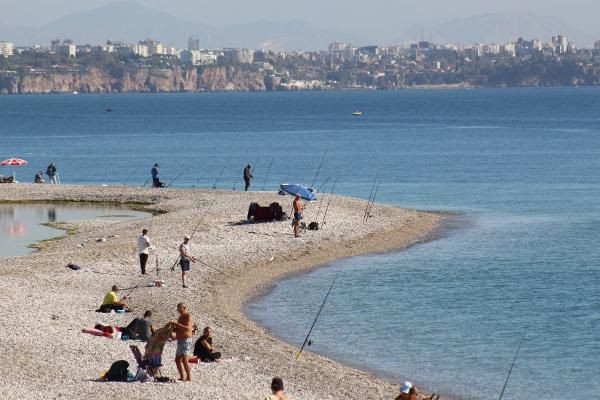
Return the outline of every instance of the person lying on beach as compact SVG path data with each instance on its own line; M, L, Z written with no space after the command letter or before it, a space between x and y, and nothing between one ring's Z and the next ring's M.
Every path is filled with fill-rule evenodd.
M212 332L211 328L207 326L203 329L203 334L195 343L193 355L201 359L202 362L214 362L218 360L221 356L221 352L215 352L213 347Z
M127 311L131 311L130 307L125 303L127 295L120 299L118 299L117 293L119 289L117 285L113 285L110 292L105 296L102 304L97 311L98 312L108 313L112 311L112 310L117 311L123 310Z
M272 394L267 396L264 400L289 400L289 399L284 393L284 386L283 381L282 379L278 377L274 377L271 383L271 388Z
M152 312L149 310L144 313L143 318L136 321L136 328L137 338L142 341L147 341L155 332L152 322L151 317L152 319Z

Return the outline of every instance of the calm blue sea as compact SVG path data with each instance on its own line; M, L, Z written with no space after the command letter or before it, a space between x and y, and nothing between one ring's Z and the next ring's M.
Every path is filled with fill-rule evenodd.
M29 160L30 166L15 168L18 180L32 181L35 172L54 160L64 183L144 185L154 162L160 162L162 180L183 187L240 188L242 167L249 162L256 166L254 188L273 190L283 181L311 183L322 157L327 154L316 186L341 171L338 193L368 198L374 176L381 172L385 178L377 196L377 201L424 209L459 212L442 238L398 253L348 259L278 284L270 294L247 306L249 314L286 340L300 345L336 272L340 276L313 334L313 350L399 380L407 378L420 385L467 398L497 399L521 337L526 335L504 399L599 398L600 387L600 250L597 244L600 232L600 89L516 89L437 91L213 94L60 96L0 96L0 158L15 156ZM365 113L360 119L350 115L358 108ZM0 166L0 175L14 170Z

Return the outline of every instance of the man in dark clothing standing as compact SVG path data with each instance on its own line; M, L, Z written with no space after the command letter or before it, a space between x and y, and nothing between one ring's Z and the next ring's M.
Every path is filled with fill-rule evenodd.
M251 179L252 181L253 177L250 164L248 164L245 168L243 173L244 177L245 185L245 191L249 191L248 190L250 187Z
M164 187L164 184L160 182L159 177L159 164L157 163L155 163L153 168L151 170L153 185L154 188L159 188Z

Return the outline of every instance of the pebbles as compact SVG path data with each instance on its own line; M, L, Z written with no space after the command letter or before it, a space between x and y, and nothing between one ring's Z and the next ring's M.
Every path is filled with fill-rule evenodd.
M105 397L134 399L159 398L255 399L266 397L272 376L279 375L285 380L287 394L294 400L363 399L393 398L399 389L396 385L306 351L299 361L295 361L296 348L271 337L243 314L244 302L286 274L297 273L338 258L405 247L436 230L442 219L440 215L377 205L367 223L361 222L366 202L336 196L329 209L326 223L320 231L305 231L300 238L293 238L290 221L246 225L244 220L250 203L269 204L275 200L288 208L293 198L270 193L19 184L6 186L0 193L0 200L53 200L152 203L149 208L166 212L150 219L116 222L76 221L77 233L60 240L47 242L39 252L27 256L0 259L0 301L5 310L0 315L0 381L4 396L24 399ZM240 361L193 366L194 382L183 384L96 383L96 379L116 360L126 359L135 373L135 362L128 347L129 341L106 340L81 333L81 328L91 328L96 323L124 326L148 309L153 309L155 324L159 326L176 317L175 305L182 301L187 304L200 327L209 325L213 328L216 346L226 357L235 356ZM123 287L145 286L132 292L129 302L136 310L132 314L99 314L94 312L113 283ZM201 226L190 242L192 253L204 263L193 263L190 274L191 288L182 290L176 250L184 235L189 234L201 220ZM140 276L138 253L132 250L142 229L147 227L155 250L151 251L147 266L150 276ZM168 343L163 354L163 374L177 377L174 361L175 343ZM317 220L318 203L307 205L305 221ZM75 274L62 267L70 262L80 265L82 273ZM145 287L149 281L165 283L166 287ZM102 245L83 245L98 240ZM155 270L157 257L160 271Z

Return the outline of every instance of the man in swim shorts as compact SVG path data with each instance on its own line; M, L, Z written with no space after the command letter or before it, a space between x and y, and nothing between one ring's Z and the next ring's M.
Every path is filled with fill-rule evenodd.
M299 230L300 222L302 219L302 214L303 206L301 202L301 199L299 195L296 195L293 203L294 217L293 226L294 236L297 237L299 236Z
M176 356L175 360L179 374L179 381L192 381L191 370L188 361L193 349L192 335L193 327L193 318L183 303L179 303L177 306L177 310L180 316L177 321L171 321L171 323L174 327L175 335L177 342ZM186 375L184 378L184 370Z

